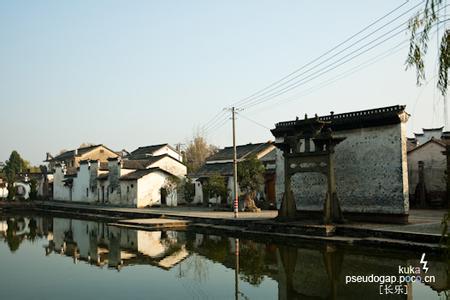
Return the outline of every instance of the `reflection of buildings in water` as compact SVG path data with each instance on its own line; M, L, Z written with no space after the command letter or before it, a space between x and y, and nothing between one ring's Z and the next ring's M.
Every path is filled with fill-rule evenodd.
M407 259L416 255L409 253L392 254L387 255L380 250L378 252L370 251L357 247L343 251L340 247L327 244L318 244L306 243L301 246L294 247L278 245L262 244L247 240L240 240L239 259L239 273L240 279L257 286L268 277L278 282L278 299L377 299L381 296L379 292L379 283L367 283L345 284L345 275L399 275L398 267L410 265L419 266L420 254L416 260ZM235 269L235 244L232 238L203 235L196 234L190 250L216 262L220 262L228 268ZM426 274L436 276L436 283L420 287L424 289L432 288L436 293L449 289L445 263L429 257L430 271ZM415 286L410 284L406 287L409 295L382 295L383 299L413 299Z
M381 296L385 299L412 299L414 294L412 283L406 285L408 295L402 294L380 295L380 287L378 283L357 283L345 284L345 275L360 275L364 276L377 275L386 275L399 276L399 266L420 266L419 260L415 261L408 260L405 256L410 256L412 254L392 256L385 256L380 250L378 253L360 250L352 251L348 250L344 251L326 245L315 249L280 247L279 252L280 271L278 280L279 286L279 299L286 299L308 298L321 299L377 299ZM436 279L440 278L441 290L448 290L447 275L446 270L441 262L430 260L429 266L433 266L434 273L426 275L435 275ZM439 291L431 285L433 291ZM424 285L422 288L428 289Z
M119 269L127 265L146 264L157 266L166 269L170 269L189 255L184 245L184 240L183 233L177 232L151 232L126 229L90 221L54 218L53 227L53 239L50 241L46 251L47 255L52 251L73 257L75 262L79 260L86 261L93 265L102 266L106 265L111 268L115 268Z
M0 220L0 235L5 236L6 234L6 233L8 226L6 221L2 220Z
M195 233L190 231L184 232L139 231L110 226L98 222L55 218L17 218L0 221L0 234L4 232L6 240L11 239L11 245L18 237L29 238L35 231L37 236L47 236L49 242L46 248L46 255L54 252L71 257L74 262L85 261L93 265L118 269L133 265L150 265L169 270L189 256L189 253L195 253L198 258L220 263L230 269L236 269L236 244L234 238ZM278 282L278 299L343 299L356 298L375 299L380 297L377 284L345 284L345 275L398 275L398 266L419 266L420 254L392 253L375 252L357 247L342 249L330 245L306 243L295 247L259 243L254 241L241 239L239 243L239 279L258 287L268 277ZM436 282L421 288L430 289L438 292L448 290L447 265L427 256L429 269L426 275L435 275ZM382 295L386 299L411 299L404 295ZM411 285L408 290L413 296L417 285Z
M51 231L51 226L48 218L40 218L14 217L8 217L0 221L0 234L6 241L10 247L10 251L14 251L18 249L23 240L33 240L38 237L48 237Z

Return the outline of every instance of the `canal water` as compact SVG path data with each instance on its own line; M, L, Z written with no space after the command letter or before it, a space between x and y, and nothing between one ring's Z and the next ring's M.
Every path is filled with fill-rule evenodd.
M447 275L447 266L441 258L425 253L426 267L421 261L423 253L409 250L397 251L383 251L375 249L320 243L313 243L309 241L293 243L230 237L216 234L186 231L143 231L110 226L105 223L52 216L36 216L0 215L0 299L264 299L447 299L448 280Z

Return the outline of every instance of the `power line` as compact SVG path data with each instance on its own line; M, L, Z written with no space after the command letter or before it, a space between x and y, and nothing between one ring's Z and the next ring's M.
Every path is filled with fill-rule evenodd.
M324 82L305 90L300 93L278 101L278 104L282 104L296 100L300 97L303 97L308 95L315 91L332 84L340 80L350 76L378 62L404 49L405 47L398 48L410 40L405 40L400 43L376 56L369 59L353 67L348 70L333 77ZM273 107L271 105L255 110L260 111ZM250 111L254 112L256 111L249 108Z
M223 118L223 117L226 113L225 110L220 110L217 114L212 117L214 118L212 118L202 126L202 128L205 132L206 131L210 128L214 126L219 120Z
M222 127L230 120L228 116L226 116L223 120L218 123L217 124L206 131L205 130L205 135L207 135L211 133L216 131Z
M345 56L321 69L309 75L304 78L289 85L280 90L270 94L264 97L247 104L242 108L246 109L249 107L257 105L284 94L300 86L310 82L315 79L333 70L354 59L368 52L378 46L384 43L405 31L404 29L388 37L365 50L357 54L355 53L375 41L382 37L381 36L374 40L355 50L351 52ZM344 59L353 54L349 59ZM333 64L338 63L337 66ZM397 27L393 30L398 29ZM388 32L391 33L392 31Z
M245 119L246 119L251 122L259 126L264 128L265 129L271 130L269 129L272 129L268 127L250 118L246 116L241 113L238 113L238 115L239 115Z
M408 42L409 42L409 39L406 39L401 42L397 44L389 49L351 68L346 71L339 74L327 80L300 93L278 101L278 105L287 103L308 95L314 92L332 84L338 81L348 77L378 62L388 57L397 53L408 46L402 46ZM272 105L268 105L256 110L250 108L249 110L253 112L257 112L265 110L272 107Z
M244 108L249 108L249 107L263 102L270 97L276 97L289 91L299 86L299 82L297 81L292 84L261 99L260 97L268 93L285 85L295 79L309 72L315 68L321 65L347 50L372 35L389 25L420 5L423 1L399 15L353 43L332 56L326 59L298 75L297 73L302 70L311 65L353 39L360 34L393 14L407 4L410 1L405 1L404 3L398 6L386 14L376 20L334 47L324 53L323 54L284 77L261 90L238 102L242 105L246 104ZM221 118L224 111L220 111L203 126L204 131L209 131L217 126L218 128L222 123ZM369 43L334 62L335 64L355 52L360 50L370 44ZM304 80L325 69L323 68L301 80ZM296 76L281 84L281 82L290 77L295 74ZM303 84L304 84L322 75L322 73ZM372 43L381 37L381 36L370 42ZM331 64L325 68L332 66ZM333 68L327 71L333 70Z
M384 36L379 36L379 37L369 42L357 49L342 57L336 61L298 81L297 81L278 91L260 99L258 99L241 108L245 109L257 105L261 103L266 102L272 99L288 92L298 87L310 82L315 79L333 70L354 59L368 52L391 39L395 37L408 29L402 29L363 51L354 55L347 59L343 61L341 60L353 54L369 45L378 40ZM389 31L388 33L392 32L399 28L402 25L400 25L395 28ZM338 62L341 62L336 65L333 65Z
M234 103L236 105L243 106L247 102L253 100L257 96L259 97L277 88L282 86L296 78L302 75L300 74L293 78L288 81L281 84L281 82L309 66L332 52L348 42L352 39L381 21L389 16L398 10L405 5L409 1L407 1L402 4L362 29L345 40L324 53L316 58L287 75L266 87L247 97L241 100ZM425 1L421 1L421 2L382 26L368 34L344 49L339 51L338 53L329 58L310 69L301 73L303 74L308 72L319 65L322 64L332 58L372 35L411 11L420 5ZM271 89L269 88L274 87Z

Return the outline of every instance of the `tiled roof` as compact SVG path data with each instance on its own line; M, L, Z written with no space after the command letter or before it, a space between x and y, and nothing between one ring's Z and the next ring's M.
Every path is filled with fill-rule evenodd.
M233 174L233 163L229 162L230 163L217 163L205 164L194 174L190 174L191 177L206 177L217 174L223 176L229 176Z
M405 111L405 105L397 105L395 106L384 107L378 108L351 112L338 114L332 114L318 117L319 122L320 121L332 122L330 126L333 131L380 126L384 125L397 124L401 122L399 115ZM270 131L277 137L296 130L296 128L301 128L306 125L306 123L310 122L316 118L311 118L303 119L299 118L295 120L276 123L275 128Z
M265 143L261 143L242 145L237 146L236 148L237 160L253 155L255 155L271 146L272 148L273 142L267 142ZM218 152L209 157L207 161L233 160L233 147L225 147Z
M98 147L102 146L107 149L113 152L115 151L113 151L102 144L96 144L98 145L93 145L80 148L77 149L77 153L76 155L75 152L76 150L69 150L62 153L47 161L63 161L72 158L76 156L80 156Z
M140 155L152 154L156 151L168 145L167 143L163 144L155 145L143 146L138 148L130 153L131 156Z
M164 155L152 156L147 157L144 159L127 159L122 161L123 163L123 168L126 169L145 169L152 164L156 162L165 157L169 157L173 159L170 155L166 154L162 154Z
M146 169L140 170L139 170L129 173L120 177L120 180L136 180L142 177L151 173L159 171L170 175L173 175L168 172L164 170L157 167L153 168Z
M417 147L417 142L416 144L415 139L412 139L408 138L407 141L407 152L411 151L412 150Z
M276 159L276 151L277 151L275 147L274 149L262 157L261 156L260 161L264 162L275 161Z
M431 143L434 143L438 145L443 147L444 148L446 147L446 143L444 141L432 138L426 142L418 146L413 148L408 151L408 154L422 148L427 145Z

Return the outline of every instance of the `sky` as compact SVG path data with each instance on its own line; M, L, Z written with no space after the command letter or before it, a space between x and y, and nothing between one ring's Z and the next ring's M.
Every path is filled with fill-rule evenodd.
M262 0L234 1L81 1L0 1L0 126L2 134L0 141L0 161L7 160L11 151L16 150L26 159L37 165L42 164L47 151L55 155L62 149L72 149L83 143L102 143L115 150L126 149L130 151L140 146L164 143L187 143L205 124L208 141L221 147L231 145L231 123L222 110L276 81L314 59L403 3L405 0L341 1L266 1ZM437 31L432 37L426 62L428 83L417 87L414 70L405 71L407 44L391 55L331 84L325 85L365 62L376 58L409 37L402 33L356 58L279 97L239 112L236 123L238 144L267 141L273 138L268 128L273 128L275 123L314 113L327 114L331 111L338 113L401 104L406 105L411 117L408 123L408 136L424 128L444 126L443 100L435 88ZM406 21L415 9L365 42L379 36L388 37L387 31ZM421 2L408 1L392 18ZM212 118L219 113L219 119Z

